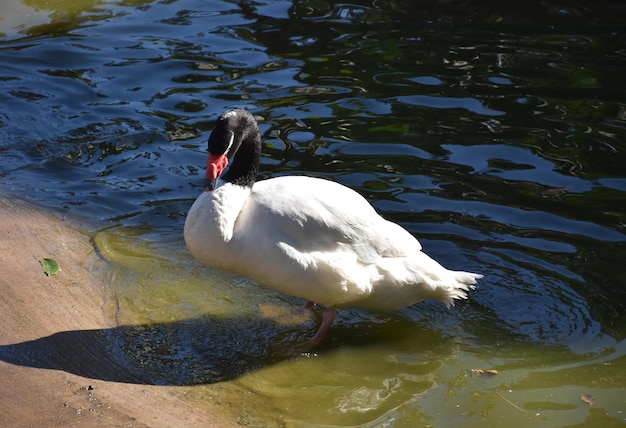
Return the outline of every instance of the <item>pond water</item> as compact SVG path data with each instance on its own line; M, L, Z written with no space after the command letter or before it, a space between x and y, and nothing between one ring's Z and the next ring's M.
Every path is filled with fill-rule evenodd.
M0 189L64 212L91 228L101 261L96 267L107 280L108 308L120 327L103 333L113 354L140 383L194 386L194 394L212 399L215 385L237 385L250 393L223 401L241 412L240 423L255 426L367 426L371 427L440 426L622 426L626 421L626 7L620 2L547 1L518 5L492 1L272 1L8 0L0 6ZM297 299L274 292L246 278L204 268L190 256L181 237L185 214L201 190L207 138L214 120L224 109L247 107L258 117L264 141L261 178L285 174L304 174L333 179L362 193L385 217L403 225L420 239L426 252L448 267L486 275L468 301L449 309L430 301L388 314L343 309L324 343L311 353L296 348L316 330L319 320L304 314ZM497 370L497 374L480 374L474 370Z

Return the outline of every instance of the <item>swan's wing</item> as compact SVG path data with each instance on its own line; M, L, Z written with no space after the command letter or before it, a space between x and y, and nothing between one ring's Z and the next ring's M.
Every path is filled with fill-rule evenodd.
M250 198L250 208L254 207L254 214L259 228L267 227L264 233L273 235L272 239L289 245L297 251L305 253L318 252L352 252L360 264L372 264L381 257L400 257L409 255L421 250L421 245L412 235L400 226L383 219L363 197L351 189L331 181L301 176L277 178L256 183Z
M350 189L329 181L304 177L282 177L257 183L241 211L235 229L241 234L234 240L238 243L233 249L237 263L232 269L280 291L327 305L346 306L354 305L375 309L396 309L426 298L434 298L448 303L463 296L469 285L476 281L473 277L460 281L452 276L463 274L449 271L423 253L419 242L403 228L380 217L365 199Z

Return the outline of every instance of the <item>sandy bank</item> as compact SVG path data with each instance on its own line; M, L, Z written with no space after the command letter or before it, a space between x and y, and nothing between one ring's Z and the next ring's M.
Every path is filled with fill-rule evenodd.
M154 427L181 426L217 426L221 427L236 426L235 415L228 414L228 407L194 398L191 387L161 386L107 381L96 378L85 377L37 364L36 357L11 355L20 345L59 333L114 327L113 322L104 307L102 291L105 285L86 266L96 257L88 236L79 231L70 221L23 202L0 196L0 427L27 426L150 426ZM43 272L39 260L44 257L50 257L59 261L61 272L48 278ZM63 349L68 353L76 352L76 347L90 346L91 352L97 352L97 344L74 343L70 339ZM30 364L13 364L17 360L28 360Z

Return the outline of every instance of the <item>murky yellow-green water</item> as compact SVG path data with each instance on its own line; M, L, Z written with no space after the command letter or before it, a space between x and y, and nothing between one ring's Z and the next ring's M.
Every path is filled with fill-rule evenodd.
M472 302L449 311L438 305L417 305L412 311L420 314L373 314L353 310L341 315L327 342L313 351L303 351L298 347L316 330L316 321L301 308L302 302L276 293L248 279L224 272L206 270L190 257L181 241L158 246L143 237L140 229L109 228L96 234L95 246L111 264L107 269L114 294L111 301L119 323L158 325L159 335L150 330L134 346L144 347L137 356L146 359L146 352L158 353L163 347L179 351L172 357L185 366L186 374L161 373L161 382L178 384L198 383L196 394L214 396L213 382L232 382L253 392L241 405L242 422L254 426L546 426L584 426L591 421L599 426L616 426L624 421L626 369L626 341L616 342L606 338L598 343L585 343L586 351L574 353L565 346L544 346L512 336L502 341L489 335L498 325L467 331L462 324ZM212 362L223 365L219 371L207 373L203 366ZM433 325L429 317L455 319L440 326ZM482 374L476 370L495 370L498 374ZM165 343L154 343L165 337Z

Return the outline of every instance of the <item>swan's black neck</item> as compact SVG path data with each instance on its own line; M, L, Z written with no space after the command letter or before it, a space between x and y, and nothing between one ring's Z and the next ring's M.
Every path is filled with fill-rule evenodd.
M259 169L261 150L261 137L257 123L252 114L242 108L223 113L217 120L216 125L209 138L209 152L215 155L225 154L229 159L229 168L222 177L223 181L246 187L252 187L256 179Z

